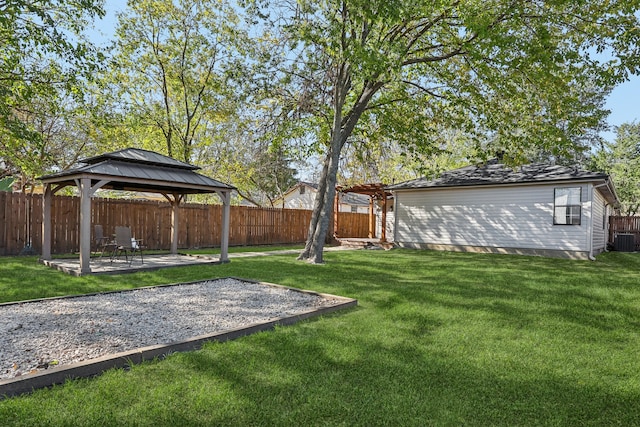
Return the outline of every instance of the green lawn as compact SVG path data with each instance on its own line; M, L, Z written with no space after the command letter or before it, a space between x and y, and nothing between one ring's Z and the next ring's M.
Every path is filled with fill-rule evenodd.
M532 257L396 250L392 251L347 251L326 253L327 265L307 265L290 255L239 259L220 266L186 267L130 275L74 278L38 265L33 258L0 258L0 300L7 301L136 287L225 276L237 276L357 298L357 308L228 342L210 344L200 351L172 355L164 360L136 365L130 370L113 370L96 378L79 380L26 396L0 401L0 425L146 426L169 425L305 426L310 425L410 426L505 425L640 426L640 254L609 253L601 255L596 262L559 260Z

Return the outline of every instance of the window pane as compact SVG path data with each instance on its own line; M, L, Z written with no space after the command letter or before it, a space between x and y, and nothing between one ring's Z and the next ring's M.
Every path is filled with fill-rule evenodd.
M581 190L578 186L577 188L555 188L555 205L579 205L581 202Z
M556 206L554 210L554 224L559 225L581 225L581 206Z
M569 205L568 201L569 197L568 189L564 188L559 188L555 189L555 205Z
M580 205L581 203L581 189L579 188L569 188L569 200L568 204L571 205Z
M567 218L565 214L565 207L556 207L554 210L554 224L562 225L566 225L567 224L566 219Z

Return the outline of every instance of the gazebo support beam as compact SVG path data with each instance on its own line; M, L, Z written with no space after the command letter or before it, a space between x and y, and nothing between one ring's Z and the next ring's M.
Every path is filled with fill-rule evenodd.
M181 202L184 198L184 194L172 193L174 194L161 193L170 204L172 208L171 215L171 233L170 242L171 240L170 254L177 255L178 251L179 227L179 206Z
M41 259L46 260L51 260L51 245L52 247L51 233L52 229L51 224L51 207L53 191L52 191L51 184L46 184L44 189L43 198L43 212L42 235L42 252Z
M52 188L52 184L49 183L45 185L43 196L43 212L42 235L42 251L41 260L51 260L51 251L52 241L51 234L52 230L51 219L51 211L52 197L56 192L65 187L64 185L58 185Z
M171 221L171 246L170 253L177 256L177 252L179 233L179 208L180 198L176 195L174 195L175 199L171 203L172 208Z
M223 203L222 218L221 247L220 262L225 263L229 263L228 252L229 243L230 223L230 205L231 193L228 191L218 191L217 193L222 200Z
M79 232L80 246L80 264L81 274L91 273L90 262L91 240L91 180L88 178L81 178L78 186L79 186L81 198L80 203L80 228Z

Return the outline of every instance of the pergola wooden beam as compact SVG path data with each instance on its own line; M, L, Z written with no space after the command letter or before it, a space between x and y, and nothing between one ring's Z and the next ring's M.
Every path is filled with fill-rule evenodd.
M386 226L387 204L387 198L393 195L391 192L385 190L386 185L382 183L370 183L348 187L336 186L336 198L334 216L334 222L335 226L334 230L334 234L337 234L338 228L339 204L338 198L340 194L349 193L353 193L366 195L370 197L369 204L369 238L374 238L375 234L375 230L374 227L375 223L374 200L382 200L381 237L380 242L386 242Z

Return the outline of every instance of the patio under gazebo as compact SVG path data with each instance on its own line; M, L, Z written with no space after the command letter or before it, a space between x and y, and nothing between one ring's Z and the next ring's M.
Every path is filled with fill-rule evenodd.
M178 257L178 244L179 205L187 194L199 194L216 193L223 202L220 258L215 262L229 262L228 255L231 192L235 187L194 172L200 168L151 151L133 148L129 148L113 152L81 160L82 166L39 178L44 183L43 206L42 262L70 273L79 275L118 271L118 265L105 266L105 259L93 260L95 273L92 268L91 247L91 198L100 188L121 191L148 192L162 194L171 205L171 243L170 256L163 260L156 257L145 256L143 269L166 266L206 262L214 262L212 258ZM52 197L56 192L68 186L77 186L80 194L79 255L77 271L73 260L52 260L51 252L52 240L51 207ZM176 260L169 263L169 258Z

